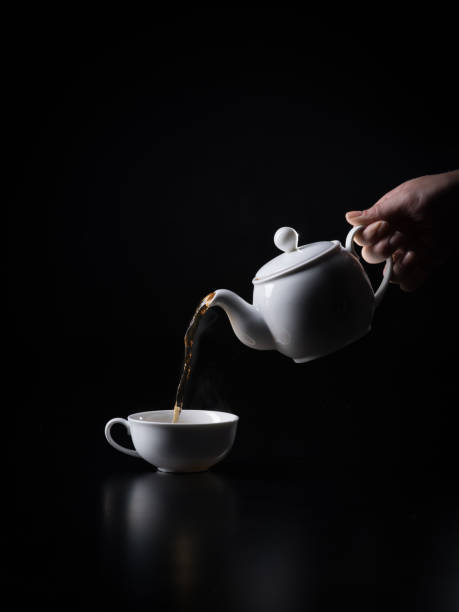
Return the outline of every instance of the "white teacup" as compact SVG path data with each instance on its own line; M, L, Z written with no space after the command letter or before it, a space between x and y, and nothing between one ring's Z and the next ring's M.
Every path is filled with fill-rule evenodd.
M105 426L105 435L109 443L118 450L129 455L142 458L162 472L203 472L224 458L230 450L234 442L239 417L231 413L202 410L183 410L178 423L172 424L173 410L160 410L131 414L128 419L118 418L111 419ZM135 450L124 447L113 440L110 429L117 423L124 425L131 436Z

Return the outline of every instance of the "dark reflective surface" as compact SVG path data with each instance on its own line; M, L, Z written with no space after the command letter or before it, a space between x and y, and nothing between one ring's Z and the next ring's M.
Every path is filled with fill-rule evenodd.
M400 14L332 23L330 10L323 20L300 19L289 9L240 10L173 9L174 15L128 21L124 4L119 23L71 8L68 16L38 6L35 15L18 4L18 15L7 20L5 66L7 179L11 181L9 248L9 309L7 327L4 441L9 450L4 472L4 576L11 609L88 610L254 612L317 612L346 610L372 612L457 612L459 608L459 532L457 396L457 301L452 298L459 263L457 252L419 291L408 295L391 286L376 314L371 334L335 354L299 367L275 353L251 351L236 339L225 315L216 313L194 351L196 361L185 404L189 407L228 410L241 416L235 446L227 458L206 475L158 475L142 462L116 452L103 438L107 420L143 410L172 408L183 358L183 335L199 299L214 288L227 287L249 300L254 271L277 253L271 239L278 226L294 226L303 243L344 238L349 229L344 212L367 207L398 184L413 177L457 168L459 138L456 30L439 10L401 24ZM365 266L375 287L380 283L381 266ZM432 31L441 34L433 46Z
M158 599L169 603L172 609L194 604L197 608L201 602L220 580L221 575L231 576L231 540L234 536L237 526L235 493L230 485L221 477L212 473L173 476L157 472L129 478L117 477L107 480L102 490L102 521L103 563L110 581L118 584L120 595L128 597L134 592L139 600ZM220 596L228 597L232 585L222 582Z
M459 493L453 470L391 466L317 468L300 461L285 465L239 465L228 462L211 472L191 475L168 475L146 470L110 472L80 481L54 482L55 487L43 488L46 478L38 485L46 499L35 498L33 505L27 505L25 490L14 546L13 584L20 600L46 602L50 610L72 604L81 609L88 607L141 610L145 606L168 610L252 610L321 611L348 607L354 610L455 611L459 602Z

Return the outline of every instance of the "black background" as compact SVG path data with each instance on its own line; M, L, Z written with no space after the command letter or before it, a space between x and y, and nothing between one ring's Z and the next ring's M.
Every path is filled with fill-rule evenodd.
M289 10L228 11L195 9L171 15L104 15L46 12L9 17L4 55L7 109L4 113L7 199L9 204L7 358L5 433L9 446L8 473L14 476L13 512L19 519L12 543L22 560L13 573L16 586L54 601L50 593L78 592L72 580L47 588L53 576L24 580L24 557L33 565L46 550L54 568L56 532L56 509L75 494L80 502L70 513L74 526L91 506L91 496L81 483L99 483L114 474L147 474L148 468L108 447L102 430L107 419L143 410L171 408L182 363L184 331L198 302L208 292L225 286L250 301L255 270L277 253L271 238L278 226L295 226L303 243L344 238L349 228L343 216L347 210L367 208L391 188L412 177L458 168L457 48L450 17L373 15L322 18ZM453 296L458 257L454 257L419 291L407 295L392 285L375 317L373 333L348 348L312 363L297 365L275 352L255 352L237 342L222 311L212 311L202 330L187 400L188 407L225 409L241 416L234 450L218 470L264 477L272 473L342 469L414 476L421 468L455 472L459 456L455 429L457 305ZM375 285L380 281L381 266L369 270Z

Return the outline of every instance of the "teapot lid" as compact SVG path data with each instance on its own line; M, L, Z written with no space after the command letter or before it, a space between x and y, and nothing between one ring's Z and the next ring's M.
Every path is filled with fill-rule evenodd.
M274 236L274 243L283 253L272 259L260 268L252 282L256 284L264 282L291 272L298 269L317 261L325 255L339 248L340 243L336 240L330 241L322 241L309 244L298 247L298 234L292 227L282 227L277 230Z

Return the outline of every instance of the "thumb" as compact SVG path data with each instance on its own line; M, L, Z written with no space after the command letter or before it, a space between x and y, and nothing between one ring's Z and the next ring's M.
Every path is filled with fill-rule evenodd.
M380 207L377 203L368 209L361 211L350 211L345 214L345 217L348 222L349 223L354 226L361 225L368 225L382 218Z

